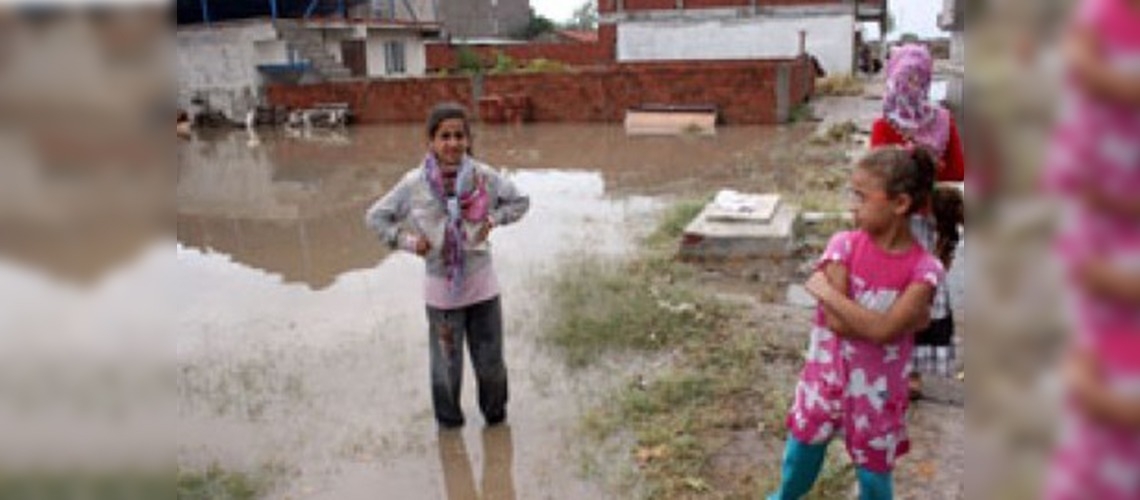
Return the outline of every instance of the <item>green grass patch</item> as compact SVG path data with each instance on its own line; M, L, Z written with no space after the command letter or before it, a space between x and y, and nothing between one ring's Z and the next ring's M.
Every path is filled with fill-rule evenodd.
M226 470L216 465L212 465L203 471L193 471L179 470L177 480L177 499L182 500L250 500L262 497L272 486L275 477L279 474L270 468L253 473Z
M647 244L652 248L659 248L665 245L676 243L686 228L712 199L711 195L702 198L698 198L681 201L674 204L665 211L656 229L647 239Z
M653 351L672 346L716 328L725 320L725 310L719 303L689 288L677 285L675 280L689 272L665 257L656 257L629 263L594 259L576 259L566 264L561 273L553 279L550 306L555 313L547 333L548 339L564 353L566 361L572 366L581 367L605 352L613 350L633 350Z
M859 96L863 94L864 88L864 84L857 78L851 74L836 75L828 76L817 80L815 88L817 95L830 96Z
M84 499L97 500L142 499L171 499L173 489L170 481L171 473L164 471L116 471L98 472L76 471L34 471L20 472L5 471L0 473L0 499L33 499L56 500Z
M619 387L581 418L581 429L599 451L583 454L581 470L588 475L605 476L607 471L632 466L635 478L622 477L616 486L624 497L663 498L705 498L748 497L756 486L756 480L729 485L717 479L711 460L733 433L762 431L766 436L781 440L786 431L783 421L791 396L790 370L771 369L774 363L797 364L801 355L798 348L776 345L782 325L747 325L745 307L721 300L699 285L693 268L675 261L665 245L679 238L683 229L705 204L705 200L682 201L665 212L641 255L623 262L586 257L573 259L560 270L551 290L552 322L545 331L546 338L562 351L569 366L582 368L614 352L670 352L672 361L666 368L638 376ZM597 455L604 452L620 464L616 467Z
M816 117L813 106L809 103L804 102L795 105L791 110L789 114L789 122L794 123L802 123L816 120Z
M537 58L529 61L519 70L526 73L563 73L573 71L572 67L562 62L543 58Z
M631 383L614 392L607 401L586 414L581 422L586 436L601 442L622 435L632 436L627 458L634 463L642 479L639 495L644 498L718 498L744 495L755 486L747 484L725 484L714 477L711 461L727 435L736 432L754 432L758 422L757 414L770 421L763 432L783 438L784 433L783 418L790 400L785 392L769 395L762 392L765 361L782 356L796 356L791 352L781 352L760 340L758 336L745 332L727 333L722 328L685 341L678 362L651 381Z

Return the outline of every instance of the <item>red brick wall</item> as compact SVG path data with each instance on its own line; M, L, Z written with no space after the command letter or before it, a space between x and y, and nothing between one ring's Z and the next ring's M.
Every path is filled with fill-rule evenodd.
M777 122L776 83L779 65L789 65L792 105L806 98L814 81L810 63L805 60L726 61L624 64L565 73L486 75L483 86L483 96L523 94L529 97L532 120L540 122L620 122L628 108L646 104L715 105L726 124L771 124ZM348 102L360 122L421 122L434 104L447 100L461 102L476 111L471 82L466 76L401 80L335 83L300 86L270 86L266 93L271 104L297 108L323 102Z
M607 41L600 33L600 43L535 43L511 45L476 45L468 47L473 51L489 66L494 64L498 51L521 64L537 59L547 59L561 62L573 66L593 66L610 64L614 61L613 48L616 39ZM457 65L459 46L442 44L428 44L426 48L427 71L437 71L443 69L455 69ZM614 31L616 36L616 27L609 27Z
M792 105L806 101L814 94L816 78L814 65L811 64L810 59L802 58L792 62L792 70L790 78L791 100Z
M752 0L684 0L684 8L687 9L713 8L720 7L747 7L752 5ZM764 5L771 4L771 1L756 1L757 5Z
M599 44L601 47L602 55L607 61L612 62L616 61L617 31L617 26L613 24L600 24L598 27Z
M363 123L394 123L423 121L431 107L442 101L455 101L468 105L472 105L472 88L470 80L465 77L447 77L394 80L374 80L362 82L342 82L307 85L269 85L266 90L268 101L273 105L282 105L290 108L307 107L318 103L339 102L348 103L357 120Z
M645 10L676 9L676 0L624 0L624 9L628 11Z

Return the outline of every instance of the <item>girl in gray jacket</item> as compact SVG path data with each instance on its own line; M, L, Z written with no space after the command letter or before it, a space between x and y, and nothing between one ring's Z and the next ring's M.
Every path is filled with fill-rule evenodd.
M462 345L466 339L477 380L479 405L488 426L505 421L508 396L507 374L503 357L501 308L498 283L493 269L488 237L492 229L518 221L529 209L529 199L520 193L510 180L470 156L471 133L467 111L458 104L446 103L436 106L430 113L427 123L428 152L420 166L408 172L394 188L369 209L365 220L391 248L412 252L424 258L426 265L425 296L429 326L433 404L437 422L443 428L460 427L465 422L460 403L463 366Z

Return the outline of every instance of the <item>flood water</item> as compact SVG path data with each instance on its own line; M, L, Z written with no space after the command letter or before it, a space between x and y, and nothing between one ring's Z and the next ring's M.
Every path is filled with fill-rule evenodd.
M315 133L310 138L263 132L255 139L243 131L202 136L181 145L177 189L177 257L173 277L180 306L174 326L177 343L179 423L178 457L182 464L250 470L272 464L289 472L273 496L300 498L597 498L607 495L581 473L575 429L580 414L616 379L605 368L573 373L538 339L544 315L544 279L569 255L622 255L636 247L637 237L651 231L666 194L726 183L741 154L774 146L798 132L787 128L724 128L716 137L627 138L619 126L543 126L476 129L475 156L504 169L532 200L532 210L520 223L496 230L491 239L504 298L507 360L511 385L509 426L485 430L475 404L473 375L468 365L463 396L469 424L460 432L438 433L432 417L428 378L428 349L422 292L423 264L413 255L388 253L362 223L363 211L424 155L423 131L417 126L356 127L344 134Z

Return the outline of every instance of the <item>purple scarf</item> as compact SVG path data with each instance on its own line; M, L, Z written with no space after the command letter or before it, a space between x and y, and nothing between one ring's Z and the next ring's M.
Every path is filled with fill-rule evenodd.
M950 116L948 111L929 102L929 92L931 87L933 70L933 61L925 45L907 44L892 50L886 69L887 78L883 106L883 116L888 119L898 132L916 144L930 149L937 157L941 157L947 146L950 134Z
M464 221L478 223L486 220L489 209L486 188L482 176L478 175L469 157L464 156L455 180L454 196L448 193L442 168L438 164L434 155L429 152L424 161L424 176L434 198L442 205L447 215L443 246L441 253L444 260L450 291L456 297L462 292L465 273L465 251L464 247L467 237Z

